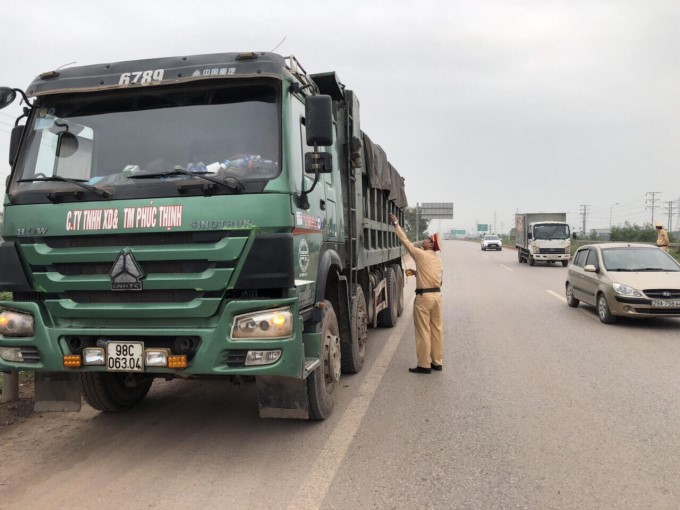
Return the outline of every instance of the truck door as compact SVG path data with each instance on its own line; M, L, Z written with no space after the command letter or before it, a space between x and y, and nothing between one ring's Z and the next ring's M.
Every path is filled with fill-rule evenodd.
M342 231L338 216L342 211L338 210L338 203L343 204L341 200L338 202L337 197L338 190L343 189L340 180L340 162L338 159L335 131L334 132L334 145L325 148L326 152L332 153L333 171L334 172L323 174L325 193L325 222L326 232L329 240L339 240Z
M294 247L297 264L295 273L296 281L300 293L309 296L309 303L301 298L301 306L311 303L317 276L318 261L327 221L326 216L328 209L326 199L326 182L324 176L327 174L321 174L314 190L307 195L309 205L309 209L303 209L298 206L295 198L293 209L295 217L294 240ZM314 181L314 175L304 173L304 154L313 151L313 147L309 147L306 143L306 132L304 116L305 107L302 101L295 96L291 94L291 123L288 161L295 192L300 195L303 184L305 190L311 189Z

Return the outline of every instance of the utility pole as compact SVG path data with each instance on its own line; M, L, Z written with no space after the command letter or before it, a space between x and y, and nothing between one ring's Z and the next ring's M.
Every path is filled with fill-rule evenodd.
M582 217L582 230L584 237L586 234L586 222L588 213L588 209L589 205L588 205L583 204L579 206L582 207L582 212L581 210L580 214Z
M420 207L418 202L416 205L416 242L419 241L419 232L420 230L419 217Z
M496 226L497 216L495 211L494 213L493 231L494 234L497 234L497 230Z
M646 204L650 204L645 206L646 209L651 209L651 222L653 228L654 226L654 213L656 209L656 204L657 200L661 200L656 198L657 195L661 195L661 192L646 192L646 196L652 196L646 199Z
M666 203L668 212L667 211L668 221L667 230L668 232L672 232L672 228L673 216L674 212L673 211L675 205L675 201L668 201L664 203Z

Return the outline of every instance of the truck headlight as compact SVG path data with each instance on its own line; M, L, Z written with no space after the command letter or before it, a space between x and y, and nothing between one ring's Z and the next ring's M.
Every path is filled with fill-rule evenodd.
M34 319L32 315L7 310L3 310L0 314L0 335L11 337L29 337L34 335Z
M256 312L235 316L231 336L232 339L270 339L283 338L291 336L293 329L293 317L289 307Z
M536 254L540 253L540 247L536 246L533 246L533 253Z

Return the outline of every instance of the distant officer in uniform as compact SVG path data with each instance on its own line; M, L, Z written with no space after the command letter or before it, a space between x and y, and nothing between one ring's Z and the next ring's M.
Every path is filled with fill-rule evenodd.
M416 298L414 304L414 317L416 336L416 350L418 361L418 367L408 369L411 373L430 374L434 370L441 371L443 359L442 297L440 289L442 272L442 261L435 251L440 251L437 234L428 237L423 241L422 250L412 244L405 233L398 224L398 218L390 213L390 219L395 227L397 236L410 254L416 265Z
M667 232L663 228L662 223L658 222L656 224L657 233L658 235L656 245L668 253L669 238Z

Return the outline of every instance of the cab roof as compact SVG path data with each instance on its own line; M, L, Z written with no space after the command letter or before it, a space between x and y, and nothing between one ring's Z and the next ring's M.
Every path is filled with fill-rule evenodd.
M247 77L269 77L283 79L286 61L281 55L265 52L243 52L241 53L223 53L157 58L71 67L44 73L34 79L27 89L28 96L35 96L82 91L95 91L111 89L127 89L152 85L165 85L199 80Z

